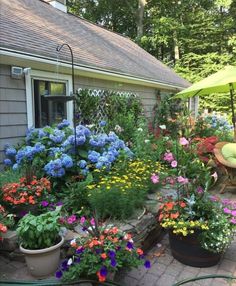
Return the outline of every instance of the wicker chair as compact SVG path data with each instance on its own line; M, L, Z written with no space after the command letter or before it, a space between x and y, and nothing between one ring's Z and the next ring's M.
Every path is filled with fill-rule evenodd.
M221 190L220 188L220 193L224 193L225 192L225 188L229 186L234 188L236 191L236 164L228 161L228 160L225 159L222 153L222 149L224 145L230 143L228 142L220 142L216 144L214 150L213 149L216 159L220 162L223 169L226 175L226 177L225 182L224 180ZM235 145L236 147L236 142Z

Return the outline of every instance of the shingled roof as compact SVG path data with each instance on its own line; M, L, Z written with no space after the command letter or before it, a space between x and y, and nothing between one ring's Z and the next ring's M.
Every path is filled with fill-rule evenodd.
M171 69L166 66L141 48L136 44L126 37L110 31L69 13L65 13L40 0L1 0L0 19L0 33L1 47L34 55L57 60L58 55L55 49L58 44L67 43L72 47L74 55L74 60L77 65L108 71L114 74L120 74L133 77L171 85L181 89L189 86L188 82L179 76ZM60 53L60 60L70 60L69 55L66 50Z

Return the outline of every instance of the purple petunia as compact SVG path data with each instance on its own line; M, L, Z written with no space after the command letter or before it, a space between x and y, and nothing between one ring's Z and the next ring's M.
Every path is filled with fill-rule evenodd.
M50 204L46 201L42 201L41 204L43 207L46 207Z
M109 250L108 255L110 258L115 258L116 254L115 251L111 250Z
M112 267L116 267L117 263L115 259L111 259L111 262L110 263Z
M145 268L147 268L147 269L151 268L151 264L149 260L146 260L144 264Z
M129 242L128 242L126 246L127 246L128 249L133 249L133 243Z
M63 275L63 272L60 270L55 273L56 278L60 279Z
M107 268L106 266L102 266L100 270L100 274L101 276L106 277L108 273Z

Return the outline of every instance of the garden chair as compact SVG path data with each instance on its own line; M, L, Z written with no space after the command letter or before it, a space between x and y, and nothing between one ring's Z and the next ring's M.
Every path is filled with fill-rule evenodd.
M224 193L226 187L229 186L234 187L236 191L236 143L222 142L220 142L215 145L214 152L215 156L219 162L220 162L223 169L227 176L220 191L220 193Z

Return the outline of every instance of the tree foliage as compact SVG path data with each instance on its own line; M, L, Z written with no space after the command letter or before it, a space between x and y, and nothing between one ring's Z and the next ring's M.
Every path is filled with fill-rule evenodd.
M70 11L98 24L129 37L154 56L176 70L180 75L192 82L195 82L207 76L228 64L236 65L236 0L146 0L118 0L114 1L106 0L68 0L68 4ZM227 111L229 109L224 100L224 95L217 95L213 100L209 100L205 96L200 104L218 110Z

